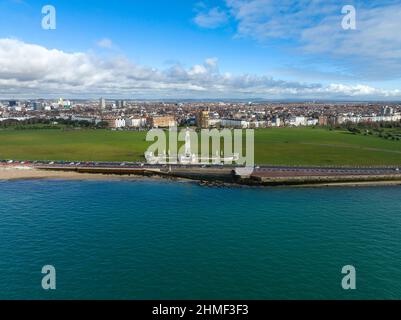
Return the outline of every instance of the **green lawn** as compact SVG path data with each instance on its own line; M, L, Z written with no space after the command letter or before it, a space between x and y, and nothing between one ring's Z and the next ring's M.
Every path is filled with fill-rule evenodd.
M145 139L146 132L116 132L104 130L74 130L70 131L54 130L6 130L0 132L0 159L8 159L49 160L86 161L127 161L142 160L144 151L147 147L147 143Z
M354 135L344 131L330 131L325 129L301 128L279 128L277 129L260 129L255 132L255 156L257 164L298 165L401 165L401 141L391 141L374 136ZM143 154L149 144L145 140L146 132L119 132L103 130L75 130L71 131L53 130L0 130L0 159L37 160L95 161L131 161L144 160Z
M387 140L374 136L355 135L345 131L330 131L326 129L310 128L280 128L276 129L266 129L255 132L255 154L256 162L262 164L314 165L401 165L401 142Z

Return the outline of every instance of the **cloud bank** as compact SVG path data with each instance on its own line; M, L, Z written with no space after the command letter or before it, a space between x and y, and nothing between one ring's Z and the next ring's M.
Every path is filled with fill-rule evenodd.
M178 64L162 70L136 64L124 57L102 58L88 53L80 52L69 53L55 49L49 49L42 46L13 39L0 39L0 97L35 97L58 96L81 97L116 96L134 98L250 98L257 97L270 99L296 98L347 99L345 98L366 99L387 99L401 97L401 92L397 90L383 90L359 84L353 85L336 84L324 85L316 83L307 83L293 82L275 79L266 75L253 75L249 74L235 75L220 72L217 58L207 58L204 63L187 68Z
M395 80L401 79L401 16L401 4L399 0L390 0L372 1L354 0L346 2L340 2L336 0L282 0L278 1L266 0L225 0L226 7L219 12L224 12L236 22L236 36L251 38L259 42L271 44L277 41L287 42L294 50L294 54L300 55L309 61L314 61L328 65L340 70L344 70L348 77L370 81ZM343 30L341 23L344 16L341 11L344 5L352 5L356 8L357 30Z

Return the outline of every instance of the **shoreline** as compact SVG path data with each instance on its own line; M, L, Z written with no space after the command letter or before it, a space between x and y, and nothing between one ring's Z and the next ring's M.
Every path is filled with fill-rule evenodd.
M31 168L0 168L0 181L7 181L30 180L55 180L90 181L141 181L146 180L152 181L168 180L164 178L159 176L122 175L110 175L93 173L81 173L69 171L58 171L42 170ZM185 180L183 179L175 179L178 180Z
M69 171L61 171L41 170L33 168L25 167L18 168L14 167L10 168L0 168L0 182L26 180L59 180L82 181L167 181L193 183L206 187L248 187L252 188L256 187L271 188L320 188L343 187L368 187L401 186L401 180L387 180L365 181L357 181L351 182L347 181L341 182L324 182L318 183L290 185L277 185L273 186L265 185L249 185L238 183L218 182L220 181L211 182L189 179L154 175L150 176L134 175L110 175L98 173L81 173Z

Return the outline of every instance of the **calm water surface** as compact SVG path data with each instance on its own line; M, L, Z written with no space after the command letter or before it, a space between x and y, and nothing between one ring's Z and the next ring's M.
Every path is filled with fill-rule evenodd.
M306 189L208 188L186 183L161 182L37 181L0 182L0 299L71 299L75 298L116 299L296 299L401 298L401 187ZM57 268L57 290L49 293L41 289L41 267L49 263ZM341 267L350 264L357 268L357 291L341 290Z

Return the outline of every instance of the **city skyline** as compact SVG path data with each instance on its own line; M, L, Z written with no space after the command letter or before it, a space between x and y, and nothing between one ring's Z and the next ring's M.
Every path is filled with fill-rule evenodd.
M40 1L2 0L0 6L0 99L51 98L59 97L72 98L178 99L344 100L348 101L401 100L401 59L399 54L401 39L394 31L401 27L401 1L386 0L378 4L370 4L365 1L295 1L289 0L276 3L264 0L186 1L168 3L161 1L135 3L116 1L111 8L106 1L88 1L81 3L77 1L44 3ZM57 26L55 30L44 30L41 25L43 17L42 8L46 3L55 7ZM356 30L344 30L341 24L344 16L342 9L344 5L354 5L356 12Z

